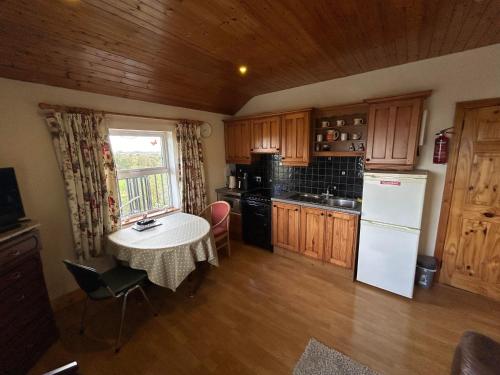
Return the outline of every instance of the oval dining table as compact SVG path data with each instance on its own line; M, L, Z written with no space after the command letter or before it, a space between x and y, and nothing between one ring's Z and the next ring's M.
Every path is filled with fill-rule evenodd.
M131 227L121 229L108 236L108 249L118 260L127 262L131 268L145 270L150 281L155 284L175 291L180 284L196 269L196 263L206 261L212 265L218 266L218 258L213 236L209 222L203 218L188 213L176 212L156 220L161 225L142 231L137 231Z

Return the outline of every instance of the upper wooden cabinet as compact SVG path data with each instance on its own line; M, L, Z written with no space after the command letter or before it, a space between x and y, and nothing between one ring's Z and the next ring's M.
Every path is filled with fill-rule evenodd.
M251 125L250 120L227 120L225 123L225 141L226 161L227 163L242 164L251 164Z
M410 170L415 167L420 128L424 99L430 95L430 91L416 93L386 98L366 100L369 104L368 127L368 133L366 149L366 169Z
M358 219L356 216L339 212L327 211L326 214L324 258L325 262L331 263L344 268L349 269L353 268L357 238Z
M299 243L300 213L300 206L292 204L288 204L279 202L273 202L272 215L272 233L273 245L289 250L297 252L299 251Z
M292 166L307 166L310 161L310 150L311 146L310 139L311 126L310 128L311 116L311 111L299 111L301 112L287 113L282 115L281 128L281 146L282 164Z
M225 121L226 163L251 164L251 154L278 153L282 154L282 164L290 166L308 166L310 159L311 110L300 111L231 119Z
M251 153L278 153L280 150L280 128L281 120L280 116L271 116L269 117L264 117L253 119L251 121Z

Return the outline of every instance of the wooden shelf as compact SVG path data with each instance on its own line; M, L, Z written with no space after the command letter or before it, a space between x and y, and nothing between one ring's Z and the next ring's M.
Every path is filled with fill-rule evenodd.
M358 139L354 140L343 140L329 141L325 141L317 142L319 141L314 141L315 144L330 144L343 143L352 142L350 143L362 142L366 142L366 140L362 139Z
M351 127L357 128L366 127L366 124L344 124L346 125L338 126L327 126L329 127L317 126L313 129L316 131L326 130L324 131L331 130L336 130L340 132L343 128L353 128Z
M362 151L313 151L311 156L322 157L351 157L364 156L366 152Z

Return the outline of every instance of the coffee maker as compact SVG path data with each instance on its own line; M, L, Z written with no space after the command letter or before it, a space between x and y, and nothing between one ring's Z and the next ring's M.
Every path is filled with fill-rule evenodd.
M248 173L243 171L242 169L238 169L237 176L237 188L240 190L247 191L248 189Z

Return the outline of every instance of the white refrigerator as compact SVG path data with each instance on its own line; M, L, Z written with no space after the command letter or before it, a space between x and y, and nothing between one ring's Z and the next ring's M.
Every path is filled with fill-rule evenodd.
M407 297L412 298L423 207L427 178L427 172L423 171L399 172L368 172L364 173L364 180L357 271L357 280L364 283Z

